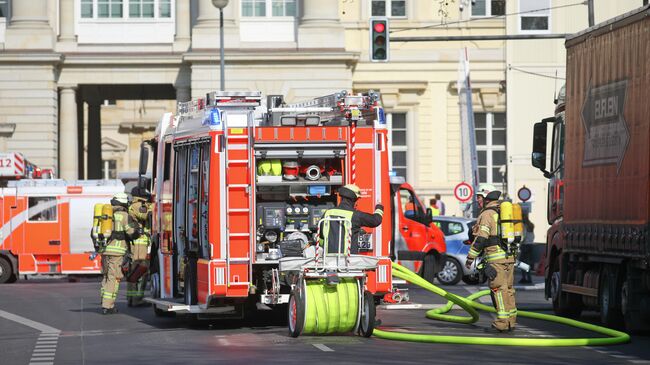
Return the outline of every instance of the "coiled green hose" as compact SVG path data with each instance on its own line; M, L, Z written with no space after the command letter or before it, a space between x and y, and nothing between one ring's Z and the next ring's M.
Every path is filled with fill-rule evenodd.
M486 345L547 347L612 345L630 342L630 337L627 333L575 320L557 316L526 311L518 311L518 316L550 321L571 326L578 328L595 332L608 336L603 338L562 338L558 339L540 338L477 337L467 336L451 336L405 333L375 329L373 334L380 338L386 339L417 342L457 344ZM450 293L430 283L415 273L396 263L392 263L393 275L419 286L445 298L449 301L445 307L427 311L426 316L431 319L459 323L471 324L477 321L479 317L477 309L489 312L496 312L493 307L474 302L478 298L490 294L489 289L472 294L466 298ZM470 317L450 315L445 314L451 310L454 304L458 305L469 313Z
M312 280L306 280L305 324L302 333L305 334L321 334L344 333L353 331L356 325L359 309L359 293L358 280L351 278L341 278L338 285L326 285L324 279Z

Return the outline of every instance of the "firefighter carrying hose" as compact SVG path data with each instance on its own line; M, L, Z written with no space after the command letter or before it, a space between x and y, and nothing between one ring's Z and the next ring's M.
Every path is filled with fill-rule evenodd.
M139 237L129 242L131 255L131 260L127 285L127 300L128 306L138 307L141 306L147 306L151 305L143 300L145 289L148 278L150 243L151 245L149 224L151 211L150 194L145 190L134 187L131 192L133 198L133 202L128 209L129 216L134 224L138 226L143 232Z
M323 218L342 218L350 222L351 228L343 223L343 227L346 231L342 237L350 237L349 253L353 254L357 254L359 250L359 244L362 237L361 227L366 227L373 228L378 226L382 223L384 206L380 204L376 204L374 213L371 214L360 211L356 209L356 204L361 195L359 187L354 184L348 184L338 190L339 195L341 199L339 205L335 208L326 211ZM339 230L342 224L334 222L323 222L320 232L321 247L327 246L329 253L337 252L338 248L336 245L327 245L329 241L338 242L337 237L341 237Z
M125 258L128 252L127 240L136 239L141 233L139 227L129 222L129 217L127 211L129 203L129 196L125 193L118 193L111 199L111 203L113 212L113 221L112 230L108 233L107 243L101 252L102 256L102 274L103 276L101 288L102 308L102 314L110 314L117 313L115 306L115 302L119 288L119 284L123 276L122 266Z
M499 200L501 193L492 186L487 184L481 184L477 192L477 199L481 212L473 229L474 240L468 254L465 266L469 269L478 255L483 255L487 263L484 270L484 274L488 277L493 303L497 312L497 318L492 324L492 328L498 332L511 331L515 329L517 312L515 301L515 293L513 288L514 274L514 256L508 253L508 248L503 245L499 233L498 223L499 219Z

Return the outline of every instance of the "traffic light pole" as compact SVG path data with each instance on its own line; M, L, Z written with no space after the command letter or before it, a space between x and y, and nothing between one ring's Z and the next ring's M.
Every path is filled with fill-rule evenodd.
M453 41L482 41L505 40L524 40L547 39L561 39L565 38L570 34L519 34L515 35L479 35L457 36L431 36L409 37L389 37L390 42L430 42Z

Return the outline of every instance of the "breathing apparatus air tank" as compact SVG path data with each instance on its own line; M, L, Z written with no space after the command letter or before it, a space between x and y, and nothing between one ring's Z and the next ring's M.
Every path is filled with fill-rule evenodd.
M523 223L522 208L519 203L514 203L516 204L512 204L513 210L514 234L514 242L519 243L523 241L523 234L524 230Z
M505 201L500 204L501 237L501 239L509 244L514 243L515 239L514 227L513 220L513 205L510 201Z
M103 204L101 217L100 222L100 232L105 236L103 237L108 238L112 232L113 226L113 209L111 204Z
M99 238L99 233L101 232L101 228L100 224L102 216L102 209L104 205L103 203L98 203L94 205L93 212L93 221L91 233L91 236L94 242L95 241Z

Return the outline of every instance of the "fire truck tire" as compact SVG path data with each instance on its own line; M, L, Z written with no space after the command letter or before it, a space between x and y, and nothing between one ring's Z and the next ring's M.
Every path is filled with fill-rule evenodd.
M376 320L376 309L374 297L371 293L365 291L363 305L361 309L361 315L359 329L359 334L364 337L369 338L373 333L375 328Z
M302 282L301 286L297 287L291 292L288 307L288 327L290 336L296 338L302 333L305 321L306 307L306 299L302 292L303 292Z
M4 257L0 257L0 284L5 283L12 283L16 281L17 279L16 275L13 271L11 263L6 259Z
M436 256L432 253L428 253L425 257L423 261L422 276L423 278L433 284L437 274L436 265Z
M196 305L198 301L197 296L196 286L197 281L196 274L196 268L191 261L185 267L185 284L184 291L185 303L189 305Z
M551 281L550 279L552 305L555 314L571 318L576 318L580 316L583 307L581 298L578 294L569 293L561 291L561 284L560 257L556 257L556 258L552 267Z

